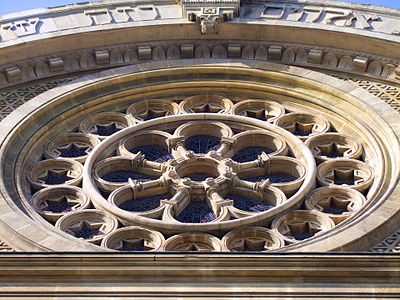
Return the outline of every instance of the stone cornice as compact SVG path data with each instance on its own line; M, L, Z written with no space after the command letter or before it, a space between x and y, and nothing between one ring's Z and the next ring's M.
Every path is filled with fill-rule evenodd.
M265 299L278 299L290 297L303 297L309 299L324 299L328 297L338 299L347 299L351 298L364 299L372 297L382 299L399 297L400 293L399 283L400 257L393 255L319 255L315 254L295 255L257 255L159 254L154 255L138 254L64 254L11 254L0 256L0 266L2 271L0 275L0 297L40 297L44 300L55 296L81 299L84 295L94 299L108 296L119 297L135 297L135 299L153 299L157 297L211 297L215 299L226 297L253 297Z
M397 277L400 272L400 257L396 255L375 255L358 253L352 254L319 254L313 253L299 254L272 254L268 255L220 253L216 254L204 253L156 253L152 254L136 253L59 253L6 253L0 257L0 266L3 271L0 275L0 283L13 276L23 275L27 277L31 275L40 276L51 275L55 277L61 276L65 277L74 276L79 272L83 276L114 276L118 271L118 276L124 276L139 277L151 279L159 271L176 278L195 277L201 273L213 274L213 276L198 278L203 281L214 281L218 275L239 277L248 277L250 271L255 278L271 278L285 276L293 279L301 277L313 280L315 276L335 278L335 282L347 282L346 277L374 278L376 280L385 280L389 277ZM175 271L177 267L181 268L179 272Z

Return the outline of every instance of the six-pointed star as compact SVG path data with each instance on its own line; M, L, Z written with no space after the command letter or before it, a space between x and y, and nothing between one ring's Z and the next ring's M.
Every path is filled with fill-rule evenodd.
M192 108L192 110L196 113L217 113L221 111L222 109L219 105L208 103L204 103L206 104L201 104Z
M91 223L85 220L84 221L80 221L79 223L73 225L68 229L72 234L74 236L78 238L89 239L91 239L99 235L103 234L103 233L101 229L102 228L104 224L102 223Z
M60 156L63 157L78 157L87 155L90 149L90 147L89 146L76 143L69 143L71 144L66 144L58 147L57 149L60 153Z
M240 251L264 251L268 250L268 247L267 242L265 239L255 238L244 238L240 240L239 240L233 248L233 250Z
M318 154L318 151L320 156L324 156L332 158L339 157L343 157L346 152L350 149L348 146L340 144L334 142L330 142L332 143L322 144L317 146L317 152Z
M311 134L315 125L313 122L309 123L297 121L292 125L292 132L297 135L304 136Z
M43 176L38 178L38 180L44 183L49 185L62 184L70 180L74 179L74 177L69 176L70 171L69 170L61 169L53 169L51 170L47 170Z
M111 122L107 124L96 124L95 126L95 130L98 135L103 136L107 136L111 135L116 132L120 130L121 130L121 126L115 122Z
M60 213L67 212L73 210L77 208L81 205L81 201L78 199L73 197L67 196L61 196L63 197L54 198L50 198L46 199L43 203L42 210L54 213Z
M290 231L289 235L290 234L297 240L303 240L311 237L315 235L319 230L319 228L317 228L313 222L301 221L299 221L297 222L288 223L287 225Z
M122 240L119 248L118 249L118 250L125 251L148 251L153 249L145 239L137 238L139 239L130 239Z

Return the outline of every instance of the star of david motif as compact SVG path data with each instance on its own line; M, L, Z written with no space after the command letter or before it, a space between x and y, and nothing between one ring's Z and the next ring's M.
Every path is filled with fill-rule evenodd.
M196 113L217 113L221 111L223 109L218 105L217 105L209 103L204 103L206 104L201 104L193 107L192 110Z
M115 122L111 122L107 124L96 124L95 127L95 132L99 135L103 136L107 136L111 135L116 132L117 132L123 128L118 124Z
M51 199L46 199L43 203L41 208L42 210L54 213L61 213L70 211L75 209L80 206L80 202L79 199L71 198L73 197L62 196L62 197Z
M344 157L345 153L349 151L350 147L333 142L330 142L332 143L322 144L317 146L317 151L316 151L320 156L324 156L332 158L340 157Z
M70 180L71 180L75 178L68 175L70 175L70 171L69 170L61 169L54 169L50 170L47 170L43 176L38 178L39 181L46 184L51 185L62 184Z
M145 113L145 114L140 116L144 121L156 118L162 117L168 114L168 113L166 110L160 109L149 108Z
M263 239L249 238L246 238L239 240L235 246L234 245L233 250L238 251L264 251L268 249L267 246L267 241Z
M294 135L306 136L311 134L314 128L315 124L316 123L310 122L311 123L296 121L293 126L293 128L292 130Z
M319 227L316 226L313 222L303 221L298 221L300 222L296 222L288 223L287 226L288 226L290 230L290 234L297 240L303 240L309 238L313 236L318 232L320 231Z
M144 239L125 239L127 240L122 240L119 248L118 249L118 250L123 251L148 251L154 249L154 248L150 246L148 242Z
M364 181L364 179L358 170L357 170L350 168L336 168L326 178L331 182L337 185L354 185Z
M341 214L348 211L348 207L351 202L351 200L345 198L334 196L330 196L321 204L323 211L324 212L334 214Z
M264 109L249 109L245 111L246 116L249 117L254 118L265 121L267 120L269 115L267 111Z
M78 238L87 239L91 239L96 237L105 233L102 231L103 223L91 223L87 221L82 221L72 226L67 230L70 231L72 235Z
M180 251L195 252L206 252L210 251L210 248L207 246L201 243L195 242L189 242L182 245L180 245L179 249Z
M63 157L78 157L87 155L91 149L90 148L89 146L75 143L69 143L71 144L67 144L57 147L57 149L60 153L60 156Z

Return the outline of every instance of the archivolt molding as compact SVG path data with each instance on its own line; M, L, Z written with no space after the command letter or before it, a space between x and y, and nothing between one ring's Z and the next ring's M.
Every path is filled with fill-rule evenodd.
M271 42L250 42L237 40L233 42L228 40L222 44L214 41L199 41L187 40L181 43L172 42L167 40L160 42L143 42L114 46L101 46L101 60L98 56L100 49L82 49L75 51L71 50L67 52L52 53L50 57L38 57L23 61L18 61L13 65L0 65L0 88L34 80L78 72L89 71L134 64L144 63L152 60L154 61L201 58L210 60L228 58L233 60L242 59L268 61L290 65L315 68L326 70L357 74L388 81L399 82L397 75L398 60L356 51L349 51L319 46L314 47L308 45ZM50 60L56 56L59 62L59 68L51 69Z
M184 62L172 61L168 65L156 64L141 65L140 69L133 66L125 69L107 71L78 81L43 94L18 110L19 117L15 114L6 120L5 124L4 139L18 123L20 133L27 138L31 135L25 126L30 118L36 118L49 109L54 113L46 118L37 119L44 123L37 128L29 130L35 130L37 138L31 139L31 143L34 141L35 147L25 145L22 153L13 153L13 158L9 157L8 148L16 142L10 135L7 142L2 145L3 159L8 156L15 164L17 172L23 171L30 159L37 160L41 147L47 145L49 137L47 128L55 128L54 133L58 132L56 128L68 128L70 123L77 124L75 119L87 114L95 115L99 111L107 111L107 102L114 98L119 100L113 102L113 111L126 111L129 101L135 101L140 99L140 94L134 96L129 92L133 84L144 84L139 80L146 73L147 83L153 87L139 86L134 91L145 93L146 97L160 101L160 94L163 90L168 91L168 85L161 85L152 79L167 74L172 90L163 97L172 97L173 101L181 101L176 92L180 90L184 91L183 99L200 92L205 78L216 82L212 84L208 83L208 89L212 88L214 94L224 95L215 103L210 100L203 104L194 103L197 117L201 117L203 113L218 113L214 115L203 115L208 119L216 118L217 123L223 121L230 127L237 122L232 122L222 114L217 112L223 109L229 113L238 106L228 104L231 98L234 103L240 103L240 99L251 96L250 99L264 99L266 94L290 111L300 111L304 112L321 108L324 114L338 131L353 136L355 131L361 134L364 154L361 159L366 161L373 166L376 177L367 195L367 202L359 212L354 214L354 217L342 222L341 218L333 219L317 211L331 206L329 203L312 202L309 207L316 207L310 220L301 225L296 221L296 217L288 217L280 222L291 229L293 234L315 234L316 230L328 231L304 242L287 246L287 251L326 251L336 249L365 249L365 245L374 241L372 236L385 234L389 230L385 225L385 221L396 217L397 208L394 199L396 192L392 193L397 181L397 168L384 168L385 163L392 164L392 160L398 153L392 149L397 149L398 145L393 145L390 152L384 149L391 143L396 143L397 139L393 134L386 122L390 123L394 130L398 130L396 124L397 116L390 108L361 89L324 75L314 72L291 67L285 67L265 63L254 65L247 60L240 63L229 63L229 69L226 61L220 61L215 65L197 65L197 61ZM23 195L29 195L31 192L25 188L24 180L21 176L19 183L2 181L6 188L13 190L10 195L4 195L7 203L2 215L2 221L10 226L14 225L18 233L13 241L16 248L25 250L34 247L38 247L43 250L62 250L77 249L95 250L97 246L91 246L61 233L50 226L28 205L23 200L16 205L22 206L35 221L29 221L28 217L18 210L11 201ZM97 149L110 149L103 154L97 150L102 160L111 154L113 150L103 144L123 137L127 133L149 125L155 126L148 134L154 135L153 142L175 149L176 153L184 161L197 157L185 150L185 140L172 135L176 131L174 126L163 126L175 118L178 123L181 117L169 116L157 126L157 119L162 115L170 114L176 106L166 105L164 110L154 111L149 104L144 112L130 108L128 118L132 118L135 114L139 125L122 130L111 138L104 141ZM255 105L246 107L246 117L242 120L260 119L248 124L248 130L253 126L257 127L270 117L275 118L274 123L279 121L279 104L275 105L271 115L266 109L268 107L261 107L255 102L247 101ZM127 155L131 155L131 166L144 166L143 163L149 167L155 172L164 172L162 163L143 160L142 156L127 153L131 147L141 147L139 138L137 145L124 139L117 146ZM206 161L218 161L220 155L228 155L229 148L236 144L232 137L232 132L223 125L216 131L224 133L220 137L224 144L209 153L210 157ZM196 241L201 244L207 241L217 249L222 249L221 241L216 245L218 239L224 231L222 227L218 231L208 230L204 233L216 235L216 240L203 237L195 240L183 238L188 244L183 248L202 249L203 246L198 246ZM140 235L139 241L125 246L130 247L139 247L147 245L152 249L158 248L159 243L156 237L140 231L132 231ZM156 187L156 193L163 193L163 187L165 180L158 180L158 183L150 181L142 184L130 183L131 187L139 194L147 190L147 186ZM78 232L84 232L89 228L102 228L97 221L84 223L80 218L76 223L72 222L67 226L60 226L68 231L70 227ZM123 186L119 188L103 184L104 188L108 186L113 194L111 201L116 204L123 202L132 190L123 191ZM111 130L110 122L101 123L101 119L96 119L93 131L89 130L86 134L94 135L99 130ZM218 89L218 78L229 78L234 81L235 76L240 76L240 80L236 83L230 83L230 89ZM283 154L288 153L278 137L273 137L271 141L278 152ZM69 108L64 106L68 97L74 97L74 102L69 102L80 106L79 111L62 111ZM112 88L118 82L119 97L107 95L102 94L102 89ZM305 123L301 128L297 124L297 129L292 132L301 138L309 130ZM362 196L360 201L356 200L348 203L349 211L358 210L360 203L365 203ZM211 199L215 199L215 208L219 207L224 210L229 203L222 203L220 199L210 192ZM186 83L179 76L183 76L188 80L192 73L186 67L197 68L197 77ZM246 241L243 247L260 248L261 242ZM291 89L283 89L285 96L281 95L282 87L273 86L277 81L284 85L289 81ZM266 248L278 241L269 235L264 242ZM347 167L341 173L346 173L344 177L339 177L337 183L353 179L353 177L348 177ZM185 198L187 193L183 190L175 195L177 203L182 203L179 197ZM345 110L349 122L344 122L336 113ZM293 145L305 145L300 142L289 143L290 153L296 157ZM288 190L280 186L275 186L285 193L287 197L291 197L293 190ZM253 218L239 211L231 210L240 218ZM121 238L108 248L116 249L121 246ZM289 99L293 98L302 99L297 106L291 103ZM98 99L99 106L89 106L91 99ZM171 227L163 233L167 236L177 230ZM29 239L26 232L31 230L38 233ZM14 219L7 216L18 215L18 224L12 224ZM331 211L341 206L333 200ZM243 78L251 79L251 85L242 83ZM276 231L282 227L272 225L271 229L279 236ZM148 216L156 216L159 212L155 208ZM187 176L186 166L182 171L175 171ZM162 203L167 206L174 204L170 200ZM63 115L61 123L57 119L58 114ZM154 121L144 121L142 120L155 117ZM2 172L11 172L13 163L9 163L11 169ZM183 134L190 138L190 130ZM161 130L167 130L165 134L157 133ZM368 131L369 126L374 126L374 130ZM213 133L213 125L207 131ZM15 184L19 185L19 191L15 190ZM362 123L357 123L362 114ZM235 151L241 150L239 143ZM338 224L334 230L330 230L336 223ZM237 133L238 129L233 126L233 131ZM73 218L67 215L59 219L68 218ZM323 150L329 154L329 147ZM340 199L336 202L346 202L346 200ZM301 215L304 211L300 208L300 213L295 213ZM165 217L169 218L171 214L166 213ZM31 116L32 110L38 111ZM171 179L176 180L171 172ZM83 201L76 201L80 206ZM339 148L335 147L334 151L338 152ZM62 175L69 177L72 173ZM2 178L12 178L9 176L2 176ZM206 180L208 186L212 181ZM268 184L259 187L267 188ZM186 120L193 117L187 115ZM91 155L89 161L95 159ZM3 226L2 231L9 227ZM173 76L178 76L175 82ZM246 168L251 167L247 162ZM95 206L101 209L102 205ZM119 214L118 219L123 220ZM267 223L261 225L268 227ZM365 122L367 117L370 122ZM142 140L146 140L145 134ZM74 149L78 152L82 149ZM235 165L231 165L235 171ZM193 186L195 192L197 187ZM129 236L127 233L122 236ZM100 244L96 239L95 243ZM186 181L181 183L186 185ZM220 77L222 72L224 76ZM243 114L242 110L239 114ZM307 155L311 155L311 151Z

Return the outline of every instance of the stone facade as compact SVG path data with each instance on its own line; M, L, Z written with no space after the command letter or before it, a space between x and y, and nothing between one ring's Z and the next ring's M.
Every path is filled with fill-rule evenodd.
M346 299L357 294L360 299L395 297L399 296L396 257L382 254L399 252L399 185L400 129L398 119L400 104L400 11L328 1L194 1L170 2L106 0L5 15L0 22L0 251L6 255L0 257L1 268L10 270L10 278L0 277L5 286L12 286L24 261L31 264L24 272L53 267L44 254L29 256L26 252L77 252L57 256L61 267L49 289L42 284L49 273L39 273L37 289L26 290L26 279L19 288L0 288L0 297L79 297L90 294L95 299L126 296L138 298L171 297L225 298L233 294L232 287L222 284L229 279L238 284L237 297L258 297L267 299L305 297L318 299L328 296ZM105 285L102 291L94 292L87 286L78 291L67 267L76 268L76 259L81 260L79 279L96 284L90 277L95 263ZM128 268L117 276L144 283L124 290L123 279L113 291L111 263L127 263ZM184 284L185 271L170 274L174 268L192 270L191 278L204 276L199 283ZM167 289L148 289L152 280L160 288L167 277L180 292ZM370 252L364 255L337 256L326 252ZM331 283L334 291L315 279L321 276ZM290 271L284 265L294 263L300 268ZM287 285L277 284L281 275L288 279ZM297 284L300 277L312 290ZM391 279L389 285L382 284L388 275ZM153 279L145 268L154 270ZM301 253L320 252L314 256ZM369 273L360 277L359 270Z

